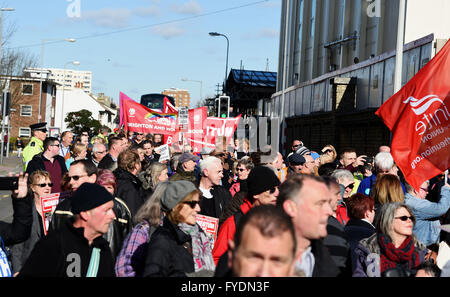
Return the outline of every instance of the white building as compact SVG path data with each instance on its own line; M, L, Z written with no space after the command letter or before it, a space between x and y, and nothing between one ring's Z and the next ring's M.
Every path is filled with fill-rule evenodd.
M56 96L55 119L55 127L59 127L61 132L67 130L67 126L64 120L68 113L79 111L83 109L89 110L92 114L93 118L100 121L101 125L109 127L112 131L115 127L114 121L118 111L96 100L91 96L87 94L81 89L76 88L72 90L58 90Z
M69 89L78 88L83 89L86 93L90 94L92 91L92 71L81 71L77 70L67 69L48 68L51 72L51 73L49 78L62 85L59 87L62 89L64 84L65 90Z

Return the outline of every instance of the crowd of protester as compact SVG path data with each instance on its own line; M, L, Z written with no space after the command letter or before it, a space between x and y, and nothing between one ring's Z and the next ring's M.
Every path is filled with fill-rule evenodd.
M84 132L78 136L67 130L58 137L44 137L45 126L34 125L32 142L23 150L25 171L19 175L19 186L12 194L14 214L12 223L0 222L0 276L34 277L39 276L81 277L90 276L109 277L198 276L221 277L232 276L357 277L404 276L450 276L450 234L439 227L450 223L450 187L443 174L424 182L418 190L408 184L394 161L388 146L382 145L375 156L358 155L353 148L343 148L339 153L331 143L314 152L300 140L294 140L286 155L267 149L251 149L248 139L236 139L226 146L227 139L219 139L215 149L205 147L196 154L189 145L179 143L170 147L170 159L163 158L157 152L164 139L164 135L102 130L97 136ZM68 196L59 202L51 217L48 230L44 230L41 197L52 193L64 193ZM201 228L197 221L198 214L214 218L218 221L216 239Z

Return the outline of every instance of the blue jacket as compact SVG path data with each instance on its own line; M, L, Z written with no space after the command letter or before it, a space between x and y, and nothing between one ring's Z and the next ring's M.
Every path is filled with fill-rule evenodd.
M359 185L357 191L357 193L360 193L369 196L370 194L371 189L375 184L376 180L376 176L377 175L373 174L372 175L363 179ZM406 189L402 182L401 184L402 188L404 193L406 194Z
M416 222L413 231L417 238L424 244L428 246L434 243L439 243L440 231L439 227L440 225L439 217L446 213L450 207L450 187L442 187L440 199L438 203L431 202L425 199L421 199L414 196L409 193L405 195L405 203L410 206L416 218Z

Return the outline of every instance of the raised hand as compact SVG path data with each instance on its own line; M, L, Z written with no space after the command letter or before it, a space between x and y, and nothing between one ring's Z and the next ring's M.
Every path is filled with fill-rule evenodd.
M27 196L28 192L28 184L27 179L28 181L28 176L27 172L25 175L22 171L21 173L17 175L15 175L19 177L18 182L18 189L17 189L13 191L13 195L17 198L24 198Z

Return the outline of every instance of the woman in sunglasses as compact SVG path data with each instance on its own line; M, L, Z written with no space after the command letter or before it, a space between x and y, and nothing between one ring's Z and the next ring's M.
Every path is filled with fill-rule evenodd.
M163 225L157 228L153 234L147 249L145 266L143 275L149 277L159 276L162 277L182 277L202 271L212 276L215 269L215 265L212 256L212 250L213 238L207 235L197 223L196 218L200 210L200 192L191 181L180 180L178 181L169 181L166 190L161 198L161 208L167 214L163 220Z
M353 277L375 277L393 275L402 275L406 276L414 274L416 269L424 260L425 255L428 251L424 244L417 240L412 230L415 223L415 217L410 207L403 203L396 202L384 204L381 209L379 218L376 222L376 233L369 237L360 241L355 251L356 261L356 266L353 272Z
M19 272L25 262L29 256L37 241L45 235L43 225L41 202L40 197L50 194L53 186L50 175L47 171L38 170L31 173L28 179L28 194L33 196L32 210L33 216L32 227L30 237L25 242L15 245L11 248L12 262L13 273Z
M230 190L229 190L232 196L233 198L237 192L243 191L247 192L247 185L246 181L250 172L253 168L254 166L250 159L248 157L244 157L244 158L238 161L237 164L236 169L237 181L236 181L231 185Z

